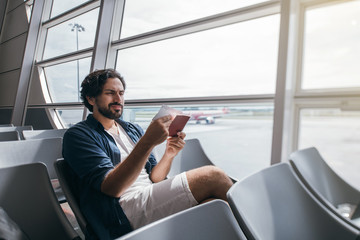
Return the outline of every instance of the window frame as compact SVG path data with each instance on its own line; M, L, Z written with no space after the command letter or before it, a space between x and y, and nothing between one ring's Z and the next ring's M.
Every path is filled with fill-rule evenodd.
M354 1L355 0L338 0L330 2L323 0L302 0L299 4L299 21L298 36L299 36L296 72L295 77L295 90L292 102L293 109L293 129L289 133L292 139L290 151L289 153L298 150L300 123L300 112L302 109L321 108L335 108L351 110L360 110L360 87L344 88L333 88L329 89L325 88L319 89L301 89L302 78L304 46L305 34L305 14L308 9L316 8L320 8L325 6L341 4L342 3Z

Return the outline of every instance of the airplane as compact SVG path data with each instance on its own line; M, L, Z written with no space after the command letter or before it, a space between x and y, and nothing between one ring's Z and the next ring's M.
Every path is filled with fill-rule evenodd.
M201 110L203 111L195 110L183 111L184 114L189 115L190 115L190 117L189 121L196 121L196 124L200 124L202 122L200 121L205 121L206 124L214 124L215 122L215 118L219 118L223 116L224 115L229 113L229 109L228 108L224 108L221 110Z

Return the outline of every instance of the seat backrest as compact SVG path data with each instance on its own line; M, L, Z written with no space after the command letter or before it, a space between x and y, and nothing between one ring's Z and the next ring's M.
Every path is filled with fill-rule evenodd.
M293 152L290 156L290 162L293 167L295 171L300 177L303 180L307 183L307 185L317 192L333 205L336 206L345 202L349 203L358 204L360 201L360 192L349 184L342 178L334 172L322 157L316 148L313 147Z
M309 240L324 239L356 239L359 235L359 231L344 222L320 203L307 189L302 183L288 163L281 163L262 170L234 184L228 192L227 196L231 207L235 216L248 239L268 240L305 239Z
M195 138L193 139L186 139L185 141L186 143L184 147L173 160L168 176L171 177L181 173L185 171L188 171L192 169L208 165L215 165L209 158L206 154L199 140ZM165 152L166 142L155 147L153 152L159 161ZM230 176L230 177L234 183L238 180Z
M117 240L140 240L144 239L171 240L189 239L204 240L216 240L220 239L233 240L246 239L229 207L223 200L215 200L210 202L188 209L152 223L121 237Z
M18 225L18 224L13 221L8 215L4 209L0 207L0 239L4 239L4 240L8 239L15 240L30 240L24 232Z
M6 132L0 132L0 141L15 141L20 140L20 136L18 132L16 131L10 131Z
M50 139L41 139L21 141L0 142L0 168L23 164L35 162L42 162L46 165L51 179L58 179L54 167L54 163L57 159L62 157L62 138L52 138Z
M44 130L24 130L22 133L24 137L24 139L28 140L29 139L35 139L52 138L56 138L60 137L62 138L67 129L46 129Z
M23 130L33 130L33 127L30 125L26 125L28 126L16 126L2 127L0 128L0 132L14 131L18 131L20 136L20 139L24 140L24 136L22 134Z
M67 219L58 202L55 194L52 188L48 173L46 167L43 163L33 163L4 168L0 168L0 205L7 213L12 220L18 224L21 229L25 232L30 239L50 239L54 240L79 239L77 234Z
M54 164L55 168L59 181L64 193L68 203L73 212L80 227L83 233L87 233L87 234L95 237L96 236L91 227L88 223L86 219L81 212L79 205L79 202L76 196L75 190L69 179L71 179L70 177L70 173L72 170L65 160L63 158L59 158Z
M170 177L174 176L183 172L196 168L207 165L214 165L205 153L198 139L186 139L185 141L186 143L184 148L178 154L174 159L172 163L170 171L168 175ZM166 142L157 146L154 151L155 156L159 161L165 150Z
M360 225L353 222L348 217L343 217L337 209L340 206L344 204L348 205L349 204L357 208L357 215L360 215L360 191L349 184L334 171L326 162L322 157L317 149L313 147L293 152L290 156L290 162L298 177L302 180L305 185L318 199L321 202L332 211L343 219L343 220L352 225L360 230ZM359 218L360 216L355 216Z

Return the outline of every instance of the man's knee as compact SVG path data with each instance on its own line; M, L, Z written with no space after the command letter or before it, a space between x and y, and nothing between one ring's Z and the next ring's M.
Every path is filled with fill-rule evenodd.
M207 176L209 179L210 180L214 180L216 181L224 178L228 178L227 174L220 168L219 167L208 165L210 166L206 166L199 168L203 170L203 174Z
M223 170L215 166L206 166L191 170L186 173L190 189L198 202L201 202L209 198L215 198L226 199L226 193L232 184L231 180Z
M190 185L194 184L197 185L203 185L202 187L210 188L218 186L227 185L231 185L232 181L222 169L218 167L209 165L210 166L205 166L195 169L191 170L186 173Z

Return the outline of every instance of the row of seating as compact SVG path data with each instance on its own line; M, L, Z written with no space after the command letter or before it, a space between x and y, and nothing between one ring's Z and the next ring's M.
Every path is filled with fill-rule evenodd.
M352 218L358 217L360 193L357 189L338 184L338 180L347 185L326 163L314 148L298 151L290 156L292 166L288 163L281 163L265 169L240 181L234 179L235 184L228 193L229 205L220 200L201 205L173 215L137 230L118 239L144 239L144 236L155 236L154 239L308 239L356 239L359 235L360 227L352 220L341 215L336 205L349 204L355 206ZM51 184L51 179L59 178L62 189L70 206L74 213L82 231L93 233L81 213L70 184L66 180L67 166L64 160L55 160L61 158L61 138L53 138L11 142L0 142L0 205L31 239L79 239L79 235L74 231L60 206ZM189 139L183 150L174 160L171 175L200 166L213 164L206 155L197 139ZM32 201L50 201L44 211ZM32 185L31 181L39 181L40 177L47 187L43 187L37 182ZM155 155L160 154L164 146L160 146L155 151ZM317 161L321 161L315 166L299 166L303 164L313 164ZM44 188L47 193L39 193L40 190L32 188ZM335 190L329 190L337 186L345 191ZM14 142L23 147L14 147ZM17 208L17 204L23 204L22 208ZM322 186L327 194L321 193ZM45 162L46 167L42 164L33 162ZM49 146L50 142L58 147ZM30 176L39 176L32 180ZM325 199L320 199L316 192ZM331 202L328 198L337 200ZM314 173L307 173L312 169ZM17 201L10 201L15 197ZM8 194L9 190L15 193ZM39 214L34 214L35 209ZM55 151L53 155L48 154ZM61 230L62 234L56 232Z
M237 183L229 190L228 195L229 203L240 226L248 239L266 239L270 240L289 239L357 239L360 235L359 229L347 224L340 218L334 214L314 197L296 175L291 166L287 163L280 163L265 169Z
M237 181L229 191L227 195L230 207L246 239L264 239L268 240L299 239L360 239L359 210L360 192L346 182L328 166L315 147L294 152L290 157L290 163L281 163L262 170L240 181ZM170 226L178 226L190 220L190 212L201 212L201 206L171 216L144 227L118 239L143 239L154 234L165 232L165 237ZM206 206L208 213L203 213L202 222L198 223L191 222L193 234L204 234L198 229L207 224L212 227L212 221L205 223L209 219L214 218L210 212L217 207L215 202L213 206ZM342 215L336 205L352 204L355 210L351 215ZM210 228L210 235L203 239L212 239L211 235L219 231L226 232L221 228L217 228L214 233ZM242 237L236 238L228 237L223 239L243 239ZM238 231L233 229L225 230L233 233ZM160 235L156 235L158 239L166 239ZM185 239L180 236L171 239ZM189 218L186 218L185 214L189 214ZM231 222L231 217L226 219ZM181 227L181 231L186 231ZM177 231L172 229L173 233Z
M20 225L24 232L28 235L30 239L81 239L78 232L73 229L78 225L69 222L72 214L71 210L64 215L66 200L59 183L57 175L54 166L55 161L62 157L62 136L65 131L63 129L61 137L57 137L61 131L45 130L28 130L29 134L35 138L23 141L8 141L0 142L0 182L3 183L0 188L0 205L14 221ZM38 184L39 180L36 178L28 180L31 175L41 178L42 184ZM25 206L25 210L17 206L21 203ZM10 200L15 196L22 196L13 201ZM0 230L0 239L19 239L17 238L2 238ZM44 188L44 184L50 184L50 188ZM14 195L6 195L12 189ZM20 174L22 171L30 173L27 175ZM32 165L42 164L42 167L36 167ZM2 174L2 171L9 172L9 174ZM41 207L48 200L48 205ZM19 168L24 168L25 170L15 170ZM55 202L52 196L55 192ZM40 194L38 188L42 188ZM31 228L33 232L27 229ZM33 214L36 210L37 214Z
M33 126L2 126L4 127L0 127L0 141L15 141L20 140L39 139L55 137L63 137L64 134L67 129L55 129L37 130L33 130Z
M353 223L347 224L352 221L339 214L336 214L320 202L301 180L292 166L288 163L281 163L265 169L245 179L236 182L228 193L229 204L233 214L225 214L229 210L229 206L218 201L205 205L201 205L168 217L153 223L124 236L118 239L143 239L147 236L156 236L156 239L179 239L216 239L219 233L224 234L223 239L355 239L359 236L360 226ZM203 164L212 165L212 163L207 157L197 139L189 139L181 153L174 161L173 170L169 175L188 170L194 167L198 167L202 164L190 162L197 160L192 157L197 156ZM73 199L68 202L79 217L80 225L85 232L89 230L86 219L82 216L69 184L66 180L67 165L64 160L59 160L56 165L63 170L58 171L60 182L64 189L66 195ZM321 161L326 167L313 170L326 176L328 175L329 168L318 152L316 156L312 155L311 161ZM357 195L357 200L343 197L343 203L359 203L360 192L354 188L353 195ZM291 155L293 161L298 154L313 152L314 148L298 151ZM155 151L155 155L161 154L163 150L162 146ZM219 216L216 212L220 209L225 215ZM226 222L227 228L223 227L222 222ZM234 221L238 223L238 227L234 227ZM323 181L329 181L324 176ZM338 180L343 181L337 174ZM332 192L336 194L340 192Z
M19 227L23 233L22 235L12 236L14 228L0 229L0 239L21 239L40 240L44 239L63 240L79 240L81 239L70 223L67 219L57 199L52 187L46 165L37 161L33 163L25 164L4 168L0 168L0 207L4 209L8 215Z
M33 127L30 125L26 126L6 126L0 127L0 140L3 141L24 140L25 139L22 133L25 130L33 130ZM8 137L9 139L6 138ZM16 138L17 136L17 140ZM9 133L10 132L12 133Z

